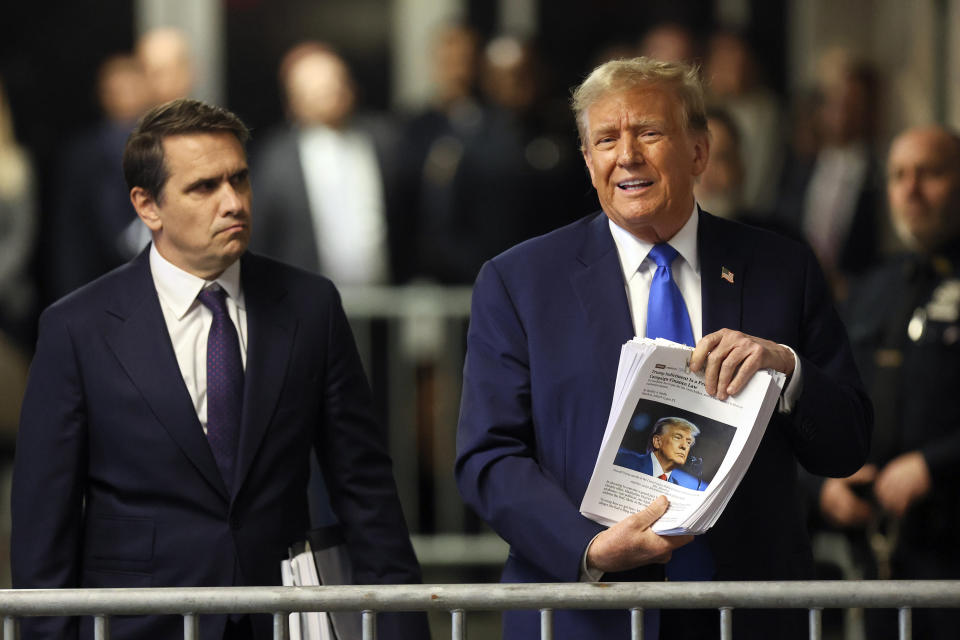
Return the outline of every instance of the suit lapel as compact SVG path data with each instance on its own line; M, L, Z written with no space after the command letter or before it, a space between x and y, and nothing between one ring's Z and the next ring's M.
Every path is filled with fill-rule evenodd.
M145 399L155 417L205 479L227 500L227 491L182 377L162 313L149 268L149 248L130 265L129 281L122 287L106 312L119 320L116 330L108 333L105 338L121 366Z
M590 343L590 351L597 360L601 374L608 383L612 395L622 345L634 335L620 261L608 226L607 217L601 213L589 224L587 236L578 257L583 267L573 273L571 281L587 320L586 332L583 338Z
M705 335L723 328L740 330L742 323L742 287L746 274L746 262L740 246L728 240L716 218L701 211L698 223L698 249L701 277L702 329Z
M247 314L248 334L244 402L236 475L234 479L234 496L242 486L262 441L282 390L298 324L288 305L282 304L287 292L280 283L268 281L259 258L248 253L243 258L241 273Z

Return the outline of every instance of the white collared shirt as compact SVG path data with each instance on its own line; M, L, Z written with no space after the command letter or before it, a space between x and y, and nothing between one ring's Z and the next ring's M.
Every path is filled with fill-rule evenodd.
M651 451L647 454L650 456L652 462L651 469L651 476L658 478L662 475L666 474L666 478L668 481L672 472L665 472L662 467L655 453Z
M647 256L654 245L639 238L608 219L609 225L619 256L636 336L645 336L647 304L652 280L657 268L656 263ZM680 291L687 308L695 342L702 338L701 281L697 248L697 238L698 218L696 204L692 213L685 224L667 243L679 253L671 265L672 276Z
M236 261L214 281L207 281L183 270L166 260L153 245L150 250L150 268L164 318L183 379L205 433L207 428L206 375L207 353L207 339L213 315L197 298L201 290L215 284L227 293L226 304L229 315L237 330L240 346L242 363L245 369L247 344L246 325L246 312L240 277L240 260Z
M388 253L385 202L381 173L372 139L357 129L336 130L320 125L302 129L298 138L299 153L320 261L320 271L339 285L381 284L388 280Z
M636 336L645 336L647 304L651 285L657 264L647 256L654 245L640 239L608 218L608 222L618 253L624 277L624 283ZM668 242L678 253L671 266L671 272L685 302L690 319L695 343L703 337L700 266L697 249L698 206L695 202L694 209L686 222ZM794 357L794 371L780 398L778 411L785 413L791 412L802 390L801 364L795 351L788 345L780 345L789 349Z

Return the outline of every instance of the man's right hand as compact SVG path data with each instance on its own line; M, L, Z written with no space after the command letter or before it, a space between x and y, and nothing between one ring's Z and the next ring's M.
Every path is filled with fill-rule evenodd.
M873 515L873 509L869 502L857 496L852 487L856 485L863 485L872 483L877 477L877 468L869 463L848 478L830 478L825 480L822 486L820 496L820 508L825 518L834 525L841 527L860 527L865 525Z
M596 536L587 552L587 567L593 572L614 572L623 571L654 563L665 563L670 559L672 551L692 541L693 535L669 536L660 536L652 531L651 527L666 511L669 505L667 498L661 495L645 509L628 517Z

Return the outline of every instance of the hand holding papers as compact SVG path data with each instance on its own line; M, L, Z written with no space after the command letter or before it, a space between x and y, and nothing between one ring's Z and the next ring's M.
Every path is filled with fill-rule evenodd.
M702 376L689 371L688 362L693 349L667 341L635 338L623 346L612 405L598 459L580 508L582 514L602 524L612 525L649 506L659 494L668 496L671 505L651 529L662 535L697 534L707 531L719 517L749 465L777 403L785 375L767 370L759 371L748 380L738 394L722 400L707 394Z

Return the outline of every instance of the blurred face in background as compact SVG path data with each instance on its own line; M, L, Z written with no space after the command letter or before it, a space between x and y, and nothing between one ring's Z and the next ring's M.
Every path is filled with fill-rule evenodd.
M703 209L713 214L723 217L731 217L736 215L742 204L742 191L744 179L744 169L738 140L735 133L724 120L708 116L708 126L711 138L710 157L706 167L695 186L696 199Z
M113 56L101 65L98 82L98 98L104 114L111 121L126 122L135 120L150 106L151 93L141 66L133 56Z
M339 128L346 122L353 110L355 103L355 94L352 79L345 63L334 52L316 51L305 55L295 62L287 73L285 84L289 110L293 120L301 126L324 125L333 128Z
M478 37L471 29L456 26L444 29L437 37L433 51L434 69L434 77L437 87L437 99L443 104L468 97L473 93L477 81L479 61Z
M940 127L928 127L909 130L896 138L891 146L887 170L887 191L893 224L900 238L913 249L930 252L960 237L960 141Z
M159 28L146 33L139 41L137 47L137 54L147 79L152 94L153 104L160 104L179 98L187 97L192 90L195 79L195 72L191 52L185 35L175 28Z

